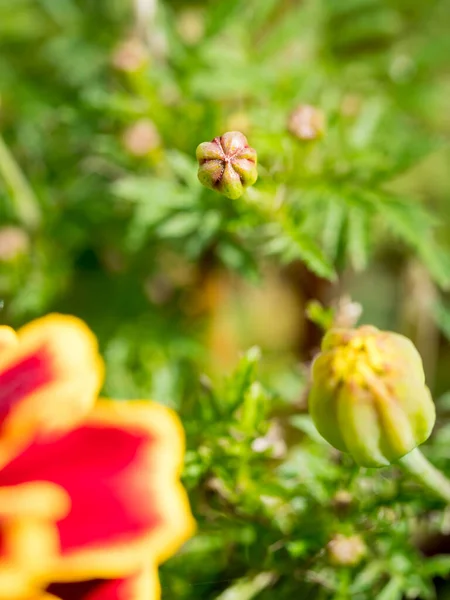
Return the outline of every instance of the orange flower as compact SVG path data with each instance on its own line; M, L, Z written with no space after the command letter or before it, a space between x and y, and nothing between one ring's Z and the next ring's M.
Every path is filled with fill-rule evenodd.
M147 402L101 402L92 409L104 372L93 335L83 323L71 317L52 315L31 323L16 334L8 328L0 328L0 553L0 600L39 599L32 587L37 583L51 595L65 599L65 593L74 586L64 582L76 582L74 598L98 600L111 597L115 589L122 589L119 597L150 600L159 598L158 578L155 574L157 565L175 552L193 531L193 523L185 493L179 482L179 475L184 449L183 430L175 414L161 406ZM76 596L76 589L87 591Z

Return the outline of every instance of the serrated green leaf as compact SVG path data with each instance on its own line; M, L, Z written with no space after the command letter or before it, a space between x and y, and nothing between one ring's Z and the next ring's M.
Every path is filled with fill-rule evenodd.
M238 365L233 374L227 381L225 390L223 395L229 411L232 412L244 401L245 394L250 391L251 386L255 381L258 366L261 359L261 350L256 345L246 351L244 355L240 358Z
M383 218L392 231L397 235L407 244L415 250L430 272L434 279L442 288L447 289L450 285L450 250L445 249L437 244L434 237L434 219L422 206L413 200L408 201L398 198L383 196L381 200Z
M300 227L292 222L290 218L287 216L281 219L281 223L284 231L291 243L286 253L286 257L290 260L297 258L303 261L310 270L319 276L331 280L335 280L336 274L334 269L321 250L309 235L302 231Z

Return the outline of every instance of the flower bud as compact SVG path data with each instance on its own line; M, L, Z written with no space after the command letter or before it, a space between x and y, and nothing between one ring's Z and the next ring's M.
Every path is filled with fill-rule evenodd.
M343 515L347 513L353 507L354 503L354 497L349 491L345 490L338 490L332 499L332 505L335 510L337 514Z
M210 142L201 143L197 148L196 155L199 163L198 178L205 187L218 191L231 199L236 199L240 197L246 187L254 184L257 178L257 158L256 151L248 145L247 139L242 133L234 131L215 138Z
M0 262L12 262L28 252L30 242L27 233L19 227L11 226L6 226L1 228L0 229Z
M435 407L429 390L426 386L421 358L411 341L401 335L390 332L382 332L371 326L364 326L357 329L331 329L323 339L321 352L315 360L312 369L313 381L309 399L310 412L317 429L328 442L341 451L350 453L356 462L362 466L371 467L386 466L407 454L429 437L435 422Z
M323 112L313 106L307 105L300 105L290 115L288 123L288 131L297 138L303 141L310 141L318 139L323 136L325 129L325 118Z
M143 118L130 125L125 131L123 135L123 143L128 152L137 157L141 157L146 156L161 145L161 139L157 129L153 122L148 119Z
M350 567L358 565L367 553L367 549L365 543L359 535L346 536L339 534L334 537L328 544L327 549L330 563L336 566L341 566Z
M116 49L112 57L112 64L116 69L124 72L133 73L139 70L147 63L148 57L148 51L142 42L137 38L130 38L130 39L123 41Z

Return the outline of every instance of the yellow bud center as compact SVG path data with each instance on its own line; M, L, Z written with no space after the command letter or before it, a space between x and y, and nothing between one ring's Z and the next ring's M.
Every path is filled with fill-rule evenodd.
M371 333L361 333L351 338L347 343L336 348L333 357L333 373L338 381L349 381L350 379L359 385L363 385L367 380L368 376L384 373L385 369L382 352L377 344L375 335Z

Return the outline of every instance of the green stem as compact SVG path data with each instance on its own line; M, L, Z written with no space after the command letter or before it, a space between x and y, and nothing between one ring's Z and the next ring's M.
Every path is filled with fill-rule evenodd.
M14 206L16 214L20 221L30 230L34 230L38 228L41 220L41 215L39 203L25 176L1 136L0 137L0 175L4 180Z
M425 487L435 495L450 504L450 480L445 476L429 462L417 447L413 451L403 457L399 461L400 465L411 475Z

